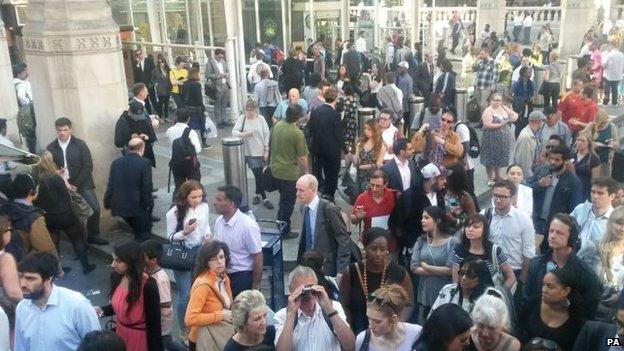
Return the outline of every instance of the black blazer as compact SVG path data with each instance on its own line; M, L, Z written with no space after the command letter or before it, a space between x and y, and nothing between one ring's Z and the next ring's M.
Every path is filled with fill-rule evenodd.
M584 351L588 350L607 351L611 348L606 343L607 338L614 338L617 332L617 328L615 324L611 324L595 321L586 321L579 334L573 347L573 351ZM620 340L621 344L624 340Z
M345 142L345 138L340 113L326 103L318 106L311 112L308 124L312 139L312 152L316 154L334 156L340 156Z
M84 141L72 135L66 150L67 167L70 174L69 183L77 187L79 191L86 189L94 189L95 187L92 176L93 164L89 148ZM55 164L60 168L64 167L64 162L63 153L57 139L56 139L47 146L47 150L52 154Z
M394 158L381 167L381 169L388 177L388 187L394 190L401 192L403 191L403 187L401 175L397 164ZM410 181L410 187L414 186L416 182L417 173L415 164L412 160L408 160L408 164L410 171L411 176Z
M429 64L425 61L421 63L416 71L416 77L415 82L418 89L424 96L428 96L432 92L433 80L435 72L435 65L431 63L432 71L430 75L427 65Z
M128 113L128 111L124 111L116 123L115 128L115 146L124 149L131 138L132 134L145 134L149 137L145 144L145 148L144 157L150 160L153 167L156 166L152 145L157 139L149 117L145 119L137 121L132 118Z
M104 207L111 210L113 216L128 217L135 217L144 215L149 212L153 205L152 190L153 186L151 165L148 159L140 156L136 153L130 152L112 162L109 175L107 187L104 198Z
M342 272L351 262L350 240L350 234L343 219L340 209L335 204L323 199L319 199L316 216L314 232L314 244L312 250L324 256L325 260L323 267L323 271L325 275L334 276L338 273ZM298 254L298 262L305 251L305 238L307 234L304 225L299 243ZM305 215L305 206L301 206L301 213Z
M198 107L201 108L202 112L206 110L203 101L203 95L201 83L192 80L188 80L181 86L181 96L186 106Z
M155 65L152 55L147 56L144 60L143 70L139 67L137 62L133 60L133 64L134 82L137 83L143 83L147 85L151 85L153 77L152 75Z

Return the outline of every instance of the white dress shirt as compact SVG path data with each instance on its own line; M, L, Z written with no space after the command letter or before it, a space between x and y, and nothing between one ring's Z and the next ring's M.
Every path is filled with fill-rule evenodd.
M320 200L317 194L314 198L306 207L309 208L310 226L311 233L307 233L312 236L312 247L314 247L315 237L314 238L316 219L318 207ZM302 238L303 241L306 238ZM304 214L305 216L305 211Z
M192 232L185 236L183 230L176 231L178 223L177 214L177 206L172 207L166 214L167 235L170 240L175 241L184 241L184 245L189 248L192 248L203 243L204 240L211 237L211 232L209 224L209 218L210 216L208 203L202 203L195 208L189 208L183 220L183 224L182 229L192 219L197 219L197 228Z
M499 245L508 256L508 262L514 271L522 268L523 257L530 259L535 256L535 233L533 224L530 218L520 211L512 206L507 214L502 215L498 214L496 210L492 209L492 218L489 229L490 229L489 237L493 243ZM485 209L480 213L485 215Z
M606 56L606 63L603 58L603 77L610 81L621 81L624 74L624 54L620 51L616 49L612 49Z
M367 52L367 44L366 39L362 37L358 37L355 42L356 50L357 52L362 53Z
M293 331L293 350L300 351L341 351L339 341L332 331L323 316L321 307L317 303L314 313L310 316L305 315L301 310L298 310L297 315L298 322ZM283 330L287 315L286 308L283 308L274 315L274 325L276 330L275 339L275 345L278 342ZM346 316L340 303L336 301L332 301L333 308L338 312L338 316L347 324Z
M401 177L402 181L402 185L403 191L408 190L411 184L411 174L409 166L409 160L404 161L406 162L401 162L397 156L395 154L394 158L399 170Z
M166 135L169 141L170 145L172 145L173 141L181 137L184 131L188 126L187 124L178 122L174 125L168 128L166 132ZM189 133L189 138L198 155L202 150L202 146L195 130L191 129Z
M18 102L20 107L26 106L32 102L32 95L33 97L32 91L31 84L29 80L22 80L18 78L14 78L14 83L16 91Z
M9 339L10 341L9 322L8 317L2 308L0 308L0 351L10 351L10 346Z
M258 61L252 64L251 64L247 77L249 83L253 84L257 84L261 79L260 74L261 70L265 69L269 71L269 78L273 79L273 74L271 69L270 66L262 61Z
M254 219L238 210L228 222L222 215L217 218L215 225L215 232L214 239L225 242L230 250L230 266L227 271L229 273L248 271L253 271L253 255L260 253L262 249L260 228Z
M395 137L398 131L398 129L392 124L390 124L390 127L382 131L382 138L386 145L390 146L391 147L395 141ZM388 152L387 149L384 156L384 161L387 161L392 159L393 157L393 153Z
M220 74L224 74L225 72L223 64L223 62L219 60L215 60L216 66ZM222 84L226 84L227 80L225 78L221 78L221 82Z
M66 152L68 145L71 140L71 134L65 142L63 142L59 139L57 139L59 145L62 151L63 155L63 167L65 170L65 174L63 175L69 179L70 177L69 170L68 168Z
M523 26L526 27L531 27L533 23L533 19L531 15L529 15L525 17L523 21Z

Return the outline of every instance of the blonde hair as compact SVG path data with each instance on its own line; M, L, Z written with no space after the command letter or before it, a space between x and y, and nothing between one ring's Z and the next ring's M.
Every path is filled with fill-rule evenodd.
M233 302L231 312L232 310L232 323L237 330L243 330L246 324L251 311L261 308L267 309L266 302L263 294L258 290L246 290L237 295Z
M582 130L577 136L576 140L579 141L577 140L581 137L585 137L588 141L588 150L590 154L595 154L595 143L590 133L590 131L586 130Z
M374 308L388 316L398 315L408 303L408 297L407 293L403 287L397 284L390 284L388 285L384 285L374 291L367 305L367 308Z
M51 174L57 174L59 169L55 163L52 155L49 151L45 150L39 154L40 158L40 163L33 167L33 173L36 177L40 177L44 175Z
M612 283L613 278L611 263L615 247L624 239L617 238L615 232L615 226L617 222L624 222L624 206L617 206L612 212L608 220L605 234L602 240L599 244L599 254L607 282Z
M599 111L596 116L595 121L591 123L585 128L588 132L590 136L594 140L598 138L599 134L598 128L603 122L608 121L609 121L609 115L603 111Z
M556 62L559 58L559 54L557 50L552 50L549 55L549 60L550 64L552 64Z

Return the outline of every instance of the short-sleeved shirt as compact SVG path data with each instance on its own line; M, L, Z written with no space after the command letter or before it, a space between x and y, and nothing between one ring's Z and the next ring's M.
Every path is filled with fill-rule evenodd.
M170 303L172 302L171 290L169 277L163 269L159 269L159 270L149 276L155 279L158 287L160 301L161 307L161 335L170 335L173 322L173 310ZM167 304L165 303L169 303L169 307L162 307L162 304Z
M290 104L290 100L287 99L279 103L274 112L273 117L274 115L277 119L281 120L285 119L286 115L286 112ZM304 113L308 113L308 104L305 99L300 98L297 103L303 109Z
M172 68L169 74L170 78L170 79L177 80L186 79L188 76L188 72L185 68L180 69ZM180 86L178 85L172 85L171 92L174 93L180 93Z
M215 223L215 231L214 239L225 242L230 250L230 266L226 272L231 273L253 270L253 255L260 253L262 249L260 229L258 225L252 218L238 210L228 222L222 215L218 217Z
M365 191L358 196L352 208L352 214L355 214L355 210L357 206L363 206L366 216L363 220L363 232L370 228L373 218L380 217L389 216L392 212L394 210L396 197L395 193L391 188L386 188L381 202L377 203L373 198L372 192L370 189ZM387 221L385 221L385 222L387 226Z
M270 143L270 167L273 177L283 180L295 181L300 177L299 157L308 155L309 153L304 134L302 130L293 123L289 123L285 121L281 121L274 125Z
M466 259L470 257L475 257L484 261L486 264L491 275L495 274L497 270L494 266L491 252L487 252L483 254L478 255L470 252L461 244L457 244L454 248L451 253L451 260L453 265L461 266L462 262ZM497 246L496 253L499 267L504 264L508 262L508 257L501 247Z

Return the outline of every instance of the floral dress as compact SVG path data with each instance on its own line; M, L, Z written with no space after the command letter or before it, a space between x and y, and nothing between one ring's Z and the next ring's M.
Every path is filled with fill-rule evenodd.
M484 129L483 132L481 150L480 160L483 165L487 167L505 167L509 164L509 160L511 144L511 131L509 125L504 126L496 129ZM492 118L494 123L501 123L506 116L502 116L498 110L493 113L499 113L499 115L493 114Z
M372 169L366 170L362 170L358 168L357 171L356 181L359 193L361 193L366 190L368 186L374 170ZM366 150L365 147L362 147L359 153L360 163L358 164L363 165L373 164L376 162L376 158L374 154L373 149L369 150Z
M343 120L342 119L344 134L345 132L345 148L348 153L353 152L355 145L357 134L358 125L357 124L357 118L358 104L355 100L351 100L347 99L345 102Z

